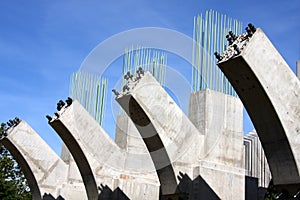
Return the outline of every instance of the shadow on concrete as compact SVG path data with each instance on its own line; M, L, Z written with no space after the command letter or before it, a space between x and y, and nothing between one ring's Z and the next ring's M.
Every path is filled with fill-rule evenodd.
M45 200L64 200L64 198L59 195L57 198L55 198L50 194L45 194L47 193L44 194L42 199Z
M220 200L220 199L217 195L201 176L199 176L193 180L186 174L184 174L180 172L178 176L179 182L177 186L176 192L174 194L162 195L161 195L159 199L162 200L197 200L201 199L206 200ZM100 193L99 196L98 200L130 200L126 195L119 187L114 190L114 191L106 185L105 186L101 184L98 188Z
M179 172L180 176L179 174L177 177L180 181L177 187L176 194L162 195L164 196L160 199L163 200L197 200L201 199L206 200L220 200L220 198L212 189L200 175L196 178L193 180L186 174Z
M262 187L258 187L258 178L253 177L245 176L245 200L264 200L266 195L267 189Z
M106 185L105 186L101 184L102 185L98 187L100 193L98 199L99 200L130 200L126 195L119 187L117 188L113 191Z
M101 185L99 188L98 186L99 192L98 200L130 200L119 187L117 188L113 191L107 186L105 186L101 184ZM50 194L45 193L43 196L42 200L66 200L63 197L59 196L56 198L55 198Z

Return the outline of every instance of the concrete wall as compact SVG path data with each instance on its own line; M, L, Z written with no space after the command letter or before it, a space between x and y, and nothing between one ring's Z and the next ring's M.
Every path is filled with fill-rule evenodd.
M211 90L206 90L192 93L190 97L189 117L198 129L205 133L204 153L205 153L199 164L199 172L194 170L195 173L194 178L199 173L221 199L243 199L244 197L236 194L240 193L244 195L244 181L243 148L242 113L243 106L238 98ZM232 186L225 190L221 183L226 183L226 185Z
M125 150L130 153L139 154L148 154L148 151L146 146L140 134L134 124L128 116L128 115L124 113L117 116L116 128L115 139L116 144L121 148Z
M235 97L211 90L206 90L190 94L190 100L189 117L198 129L205 133L205 141L204 146L205 160L208 161L219 163L229 166L243 168L243 151L240 150L243 149L242 139L243 137L243 132L242 128L243 124L242 117L243 113L242 112L243 107L239 99Z

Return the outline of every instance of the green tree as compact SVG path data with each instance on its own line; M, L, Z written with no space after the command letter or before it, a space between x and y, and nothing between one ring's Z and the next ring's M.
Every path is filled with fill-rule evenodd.
M271 181L268 188L267 187L267 191L265 197L265 199L263 200L276 200L278 195L278 192L275 188L273 184L273 183L272 179Z
M13 158L9 151L1 144L1 139L0 141L0 199L3 200L23 200L32 199L32 196L26 179L18 164ZM1 136L0 134L0 139L6 129L4 124L1 124L0 130Z

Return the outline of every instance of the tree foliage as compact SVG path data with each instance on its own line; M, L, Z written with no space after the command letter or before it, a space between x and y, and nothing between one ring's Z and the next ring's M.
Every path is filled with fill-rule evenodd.
M3 200L23 200L32 199L32 196L26 179L22 171L18 165L18 164L13 158L9 151L0 143L0 199ZM3 127L4 126L0 127L0 132L2 132Z
M273 183L272 179L271 181L268 188L267 187L267 191L265 197L265 199L263 200L274 200L278 199L277 196L278 196L278 192L275 188L273 184Z

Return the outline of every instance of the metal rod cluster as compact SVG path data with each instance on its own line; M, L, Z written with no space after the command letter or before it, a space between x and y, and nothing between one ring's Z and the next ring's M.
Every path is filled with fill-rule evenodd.
M16 118L12 119L5 123L1 123L0 130L0 139L2 139L7 136L7 130L18 125L21 121L18 117L14 117Z
M144 71L140 66L134 75L133 75L129 72L128 72L124 75L124 79L126 83L124 84L121 92L119 92L115 89L112 90L116 97L117 99L120 95L124 95L126 94L133 88L134 88L138 81L143 77L145 72Z
M232 44L236 39L238 34L242 33L242 23L238 21L212 10L206 11L205 16L202 15L202 14L194 18L194 32L193 37L195 41L195 45L193 47L193 53L192 58L193 62L192 71L192 81L193 91L197 91L201 90L210 89L232 95L237 96L234 90L227 79L224 75L216 65L216 61L213 57L214 54L219 62L222 58L218 52L222 53L225 49L226 51L227 43ZM230 33L227 35L228 31Z
M125 76L128 72L131 73L137 72L138 74L138 70L143 68L143 70L148 71L152 74L161 85L165 85L165 78L167 57L165 52L157 50L150 49L148 48L139 47L135 49L131 48L125 50L123 58L123 69L122 73L124 77L125 80L123 80L122 85L123 87L126 83L126 79Z
M245 28L246 32L237 36L231 31L229 31L229 34L225 36L227 40L229 45L226 50L226 51L223 52L222 56L217 52L215 52L215 56L218 61L219 62L223 60L226 60L231 59L231 58L240 54L253 35L256 31L256 29L253 24L249 23L247 27Z
M69 92L69 96L75 99L81 103L84 107L95 119L101 126L102 124L105 112L105 106L107 94L107 78L103 77L99 77L98 75L89 73L83 71L79 71L72 74L71 77Z
M245 29L247 33L248 37L252 37L252 36L256 31L256 29L253 24L249 23L247 27Z
M57 111L61 111L63 108L67 108L68 107L72 104L73 100L72 98L68 97L65 101L65 103L63 100L59 100L59 102L57 104ZM52 121L53 118L49 115L46 115L46 117L48 120L48 122ZM59 114L60 113L56 112L53 114L57 117L55 118L59 118Z

